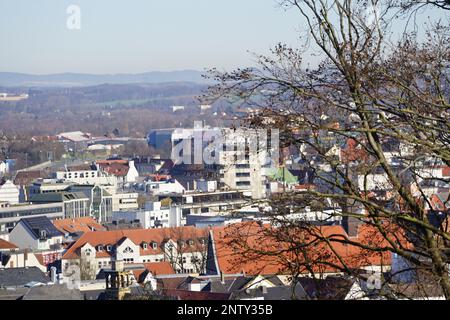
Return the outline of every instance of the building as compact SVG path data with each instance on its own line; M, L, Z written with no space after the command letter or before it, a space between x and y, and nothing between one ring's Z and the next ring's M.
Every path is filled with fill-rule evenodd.
M145 182L145 186L146 192L147 192L153 195L160 195L176 193L182 193L186 190L184 186L175 179L164 179L160 180L154 179L149 179L149 180Z
M190 227L181 227L179 228L144 229L104 231L89 232L84 234L71 246L67 250L62 258L62 266L63 274L67 274L76 263L83 268L80 273L93 280L101 269L111 267L113 262L119 257L126 264L162 262L169 262L177 273L203 273L206 259L207 231Z
M28 249L19 249L16 245L6 241L0 238L0 269L17 268L23 268L36 267L42 271L46 273L47 269L42 260L42 254L35 254Z
M33 195L39 194L56 193L68 191L69 189L74 183L67 181L52 179L38 179L27 187L27 198L29 201Z
M113 212L120 211L133 210L137 210L139 207L138 199L139 195L140 194L131 192L129 193L115 193L111 196L113 196Z
M102 223L111 221L113 209L113 195L108 192L104 187L96 185L74 185L70 187L70 191L78 193L79 192L83 193L89 200L89 206L90 216Z
M15 288L26 287L28 288L39 285L45 285L51 282L50 277L36 267L26 267L24 268L16 268L0 269L0 287L11 288Z
M4 175L8 173L9 171L9 165L8 167L7 162L2 160L1 162L0 160L0 175Z
M180 205L182 212L183 223L185 223L185 219L187 215L191 215L211 213L228 213L234 210L238 210L248 203L249 200L244 196L242 192L230 190L230 191L199 192L194 191L181 194L165 194L158 197L160 201L166 198L172 199L172 205Z
M174 159L175 165L185 169L184 171L185 175L189 175L192 165L199 166L203 166L202 170L206 174L218 177L220 190L240 190L246 195L258 200L266 197L266 169L269 165L268 156L272 152L263 148L264 146L260 137L256 136L255 132L248 132L244 130L229 130L225 131L219 128L213 128L200 126L196 125L193 129L178 129L174 130L171 137L172 149L172 159ZM215 145L213 137L218 136L224 139L217 139L222 145ZM177 179L183 173L175 175ZM206 177L202 177L206 180L213 180ZM215 171L215 173L206 173L209 171ZM204 158L207 155L209 159Z
M58 141L62 142L65 146L67 151L73 151L75 152L86 149L88 145L92 138L91 134L78 131L74 131L76 132L67 132L58 134L57 137Z
M113 160L107 160L97 161L96 164L99 169L100 170L106 173L117 177L119 185L123 185L129 183L133 183L137 181L139 174L134 164L134 160L129 160L115 159Z
M80 192L55 192L53 193L47 193L33 194L29 200L34 204L59 203L63 204L64 218L69 218L90 217L90 200L84 193Z
M15 102L23 100L28 99L29 95L27 94L13 95L15 94L0 93L0 101L13 102Z
M184 106L172 106L172 112L174 112L174 113L178 111L182 111L186 109L185 108Z
M182 226L182 219L181 210L180 206L173 206L169 205L165 206L160 202L147 202L144 210L126 211L113 213L113 220L124 220L128 222L139 221L140 225L145 229L156 228L161 228L178 227Z
M130 287L132 283L131 276L132 274L129 272L124 270L124 264L123 260L115 260L112 264L112 269L106 270L104 271L105 275L106 286L105 297L106 300L122 300L127 294L131 293Z
M18 186L26 186L30 184L34 181L38 179L42 179L46 178L48 174L47 173L46 171L38 170L35 170L31 171L21 171L17 172L14 178L14 184Z
M19 187L16 186L12 181L8 180L0 180L0 202L2 202L14 205L19 203L20 191Z
M45 204L23 204L11 206L1 207L0 210L0 234L9 232L22 218L43 217L41 216L47 217L50 219L64 218L64 208L62 203L47 203Z
M83 234L87 232L98 231L104 231L107 229L100 224L91 217L81 217L79 218L57 219L52 221L54 225L58 230L64 234L64 237L67 242L71 242L76 240Z
M13 251L19 248L14 244L10 242L0 238L0 252L6 252Z
M19 300L43 300L47 301L52 300L85 300L83 294L77 289L70 289L64 284L55 284L51 283L51 284L43 286L35 286L29 289Z
M166 129L159 129L151 131L149 133L147 136L147 140L148 144L158 150L160 150L166 148L170 151L171 145L171 140L172 132L176 129L170 128Z
M74 184L85 185L95 185L112 186L113 188L117 188L118 180L116 176L107 173L99 170L94 166L91 168L86 167L85 170L77 170L78 168L73 169L69 168L65 171L59 171L55 173L55 177L57 180L61 180L73 182Z
M170 159L164 159L154 156L156 157L138 157L133 159L135 164L136 169L137 169L140 176L144 176L154 174L156 174L162 170L166 167L167 167L174 164L173 163Z
M16 161L17 160L11 159L6 159L4 160L0 160L0 176L5 175L11 172L14 168Z
M291 237L284 242L264 235L268 228L274 228L268 224L260 224L253 222L246 222L222 227L213 228L209 231L208 254L206 274L235 274L243 271L248 275L281 275L286 281L291 275L291 271L284 262L286 258L279 250L292 245ZM305 264L301 271L301 276L312 276L311 269L316 276L324 276L342 274L342 270L336 267L344 261L347 268L364 270L368 272L385 272L390 270L391 264L391 255L389 251L374 253L361 248L366 244L370 244L374 241L380 241L379 246L389 248L389 243L382 238L381 234L377 234L375 228L368 226L360 227L356 236L350 237L341 226L319 226L315 229L318 234L330 239L334 237L338 239L343 237L362 244L362 247L332 241L332 249L326 244L321 244L311 249L308 255L312 262L303 261L303 256L297 257L295 261L300 265ZM254 250L269 253L262 256L257 256L253 259L245 255L245 250L233 243L243 241ZM304 241L314 241L316 236L308 234ZM278 254L270 255L271 248Z
M27 249L39 251L43 251L60 250L64 235L63 233L59 231L47 217L36 217L32 218L25 218L20 220L10 233L10 240L22 249Z

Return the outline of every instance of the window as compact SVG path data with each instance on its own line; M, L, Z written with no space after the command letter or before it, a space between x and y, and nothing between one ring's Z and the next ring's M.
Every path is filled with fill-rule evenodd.
M104 251L103 250L103 245L98 245L97 251L98 250L100 252Z
M90 256L91 252L91 248L90 250L89 248L85 250L85 254L86 256Z
M108 252L112 251L112 246L111 245L107 245L106 249Z
M193 246L194 242L193 240L188 240L188 242L189 246Z
M236 173L236 177L250 177L250 173L248 172L244 172L240 173Z
M152 244L152 248L155 249L159 248L158 247L158 243L157 242L153 242Z
M145 251L148 247L148 244L144 242L142 243L142 247Z
M133 253L134 252L130 247L126 247L123 252L124 253Z

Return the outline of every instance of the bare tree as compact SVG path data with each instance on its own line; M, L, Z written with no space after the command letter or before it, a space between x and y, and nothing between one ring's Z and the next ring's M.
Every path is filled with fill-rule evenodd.
M316 188L299 193L283 193L271 202L275 227L259 233L264 238L278 241L281 247L269 249L248 242L248 236L239 235L230 244L245 252L239 259L246 260L267 257L273 257L295 276L303 272L323 274L321 267L330 266L348 275L358 276L353 269L354 264L334 248L342 244L358 249L358 255L350 258L356 262L371 254L394 254L404 260L413 271L427 273L441 289L446 298L450 300L449 251L450 234L447 227L448 197L437 211L443 212L437 223L431 219L437 205L432 201L434 189L439 186L448 193L450 178L435 173L440 168L450 166L450 42L448 22L436 21L423 37L407 27L394 39L389 36L394 22L398 23L398 17L417 9L422 5L434 5L446 10L449 4L445 1L369 1L347 0L332 1L284 0L281 5L297 10L307 27L306 45L298 50L281 44L272 51L272 56L258 56L259 68L240 69L230 73L211 71L218 84L210 89L205 99L240 98L243 104L259 107L259 112L243 120L245 125L256 128L269 125L280 130L282 146L298 146L304 166L314 171ZM340 208L330 215L340 217L345 225L358 225L375 233L363 241L357 241L334 234L323 234L321 228L306 221L278 218L296 212L301 213L312 201L335 204ZM321 61L316 68L306 64L304 58L311 48L319 50ZM308 256L308 252L318 252L318 245L321 252L329 252L327 257Z
M168 243L168 247L165 253L166 258L176 271L183 273L186 273L186 266L188 265L192 266L192 273L196 273L201 274L205 272L207 257L207 239L206 229L204 232L191 228L192 229L180 228L166 229L164 238L168 241L172 240L173 243Z

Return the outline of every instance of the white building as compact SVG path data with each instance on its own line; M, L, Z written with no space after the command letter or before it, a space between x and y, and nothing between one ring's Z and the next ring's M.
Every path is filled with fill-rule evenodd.
M0 161L0 175L3 175L8 173L10 169L9 166L8 162L6 161Z
M62 269L64 276L68 276L74 265L82 266L86 278L95 279L96 274L103 268L111 268L112 262L119 258L126 264L165 262L169 262L177 273L203 273L205 269L208 235L207 231L188 227L179 228L137 229L89 232L85 233L64 253L62 260Z
M13 182L9 180L3 181L0 180L0 202L5 202L9 204L18 204L19 202L20 190Z
M113 199L113 211L133 210L137 210L139 207L138 200L139 194L137 193L115 193L112 195Z
M183 185L180 183L175 179L169 179L171 180L159 181L150 181L146 182L146 191L154 195L158 195L176 193L183 193L186 191Z
M203 192L213 192L217 190L218 190L218 188L217 181L212 180L212 181L201 179L197 180L195 180L195 184L194 187L196 191Z
M180 206L169 206L165 207L161 205L161 202L148 202L146 205L145 210L125 211L113 213L113 220L124 220L128 222L139 220L140 224L144 229L159 228L180 227L182 224L182 214Z
M172 106L172 112L181 111L185 110L185 107L183 106Z
M69 181L81 185L93 185L112 186L113 188L117 188L118 181L117 177L98 170L86 170L72 171L66 170L68 171L62 171L56 172L56 179L60 180Z
M174 130L171 136L172 150L172 158L176 164L214 164L220 166L220 188L227 190L236 190L243 191L246 195L258 200L266 197L266 182L267 181L265 169L270 164L269 157L271 151L266 147L267 143L263 139L268 137L264 137L257 132L250 130L238 130L204 127L196 122L193 129L178 129ZM221 142L221 145L216 145L216 142Z
M61 249L61 245L63 241L64 236L51 222L47 217L36 217L34 218L25 218L20 220L10 233L9 239L21 249L27 249L39 251L48 251L53 250L57 251Z

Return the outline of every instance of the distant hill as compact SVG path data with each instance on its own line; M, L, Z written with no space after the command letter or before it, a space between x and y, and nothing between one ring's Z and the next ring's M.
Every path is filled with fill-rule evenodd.
M104 84L123 84L146 83L188 82L201 83L208 83L208 80L202 77L203 72L192 70L182 70L184 71L160 72L151 72L135 74L92 74L70 73L65 73L45 75L37 75L18 73L0 72L0 86L9 87L67 87L90 86Z

